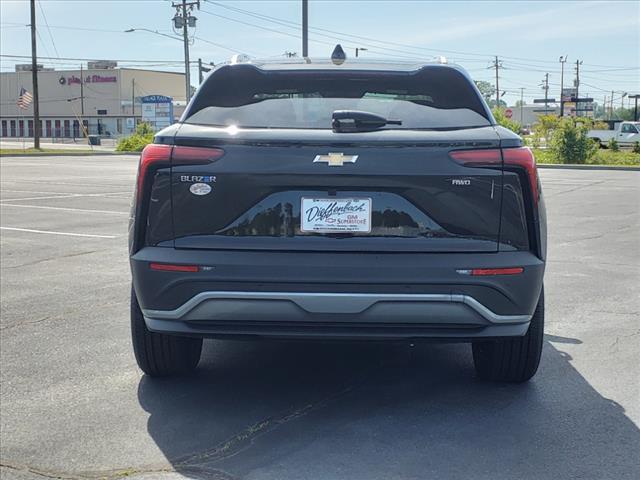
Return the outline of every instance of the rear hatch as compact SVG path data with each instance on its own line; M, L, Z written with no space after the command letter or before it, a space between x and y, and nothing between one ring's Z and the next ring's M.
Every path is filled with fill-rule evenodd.
M222 157L207 165L172 165L173 222L176 248L375 251L497 251L502 185L502 172L500 163L494 168L476 168L460 165L451 158L450 152L472 148L494 150L500 146L493 127L456 131L454 141L449 132L414 132L390 131L349 135L349 142L337 141L340 134L324 131L308 132L306 139L301 132L281 131L274 132L244 131L233 136L221 129L183 125L176 139L176 144L203 147L217 147L225 150ZM296 142L284 139L297 136Z
M455 69L448 80L439 69L427 72L427 83L399 74L376 85L378 74L369 72L369 82L354 86L348 82L368 77L359 71L346 78L328 77L327 82L293 81L290 75L254 79L251 69L232 78L235 88L224 93L229 79L222 75L211 89L201 88L173 141L175 145L171 169L173 223L175 248L330 251L492 252L498 249L502 184L502 167L498 135L488 119L481 117L483 105L471 83ZM402 126L366 132L340 133L330 130L332 110L359 106L404 121ZM495 163L480 168L453 160L452 151L493 152ZM200 149L221 149L219 158L199 164ZM206 82L215 80L214 72ZM458 90L455 98L449 90Z

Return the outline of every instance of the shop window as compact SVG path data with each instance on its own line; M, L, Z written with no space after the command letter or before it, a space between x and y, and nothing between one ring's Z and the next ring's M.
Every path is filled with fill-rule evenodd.
M70 120L64 120L64 137L67 138L71 137L71 131L70 124Z
M7 137L8 135L7 122L6 120L2 120L1 123L1 127L2 137Z
M34 135L34 121L32 120L28 120L27 124L28 126L28 135L29 137L33 137Z
M24 137L25 135L24 125L24 121L23 120L19 120L18 125L19 133L19 137Z
M52 133L52 127L51 120L46 120L45 125L46 125L45 129L46 127L45 133L46 131L46 136L51 138L53 136Z
M55 120L54 126L54 137L58 138L61 137L61 124L60 120Z
M75 138L80 137L80 126L78 120L74 120L73 123L73 137Z
M16 137L16 122L15 120L11 120L10 123L10 136L12 137Z

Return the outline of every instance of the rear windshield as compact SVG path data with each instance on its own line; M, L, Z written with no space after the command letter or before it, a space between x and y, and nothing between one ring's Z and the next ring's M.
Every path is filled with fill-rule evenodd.
M331 129L332 113L336 110L360 110L383 116L389 120L400 120L402 125L390 125L386 128L407 129L447 129L480 127L491 125L482 101L467 78L455 69L440 66L426 67L415 72L296 70L261 70L251 65L224 66L210 75L198 93L183 120L187 123L217 126L233 126L249 128Z

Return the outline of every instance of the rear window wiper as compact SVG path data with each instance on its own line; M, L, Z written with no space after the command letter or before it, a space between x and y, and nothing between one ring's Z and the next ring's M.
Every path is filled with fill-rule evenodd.
M402 121L398 120L390 120L376 114L364 111L350 110L335 110L332 115L332 127L333 131L338 133L361 132L373 131L381 128L387 125L402 125Z

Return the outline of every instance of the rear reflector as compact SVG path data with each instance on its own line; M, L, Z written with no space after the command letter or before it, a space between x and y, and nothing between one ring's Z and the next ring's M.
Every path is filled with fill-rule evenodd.
M462 269L456 270L459 274L475 276L481 276L504 275L512 275L519 274L523 273L524 269L523 267L510 267L506 268L490 268L484 269L480 268L476 269Z
M481 150L459 150L450 152L450 157L461 165L475 167L473 166L494 165L501 164L502 158L499 149L483 149Z
M150 263L150 267L152 270L161 271L187 272L198 272L200 268L196 265L182 265L170 264L154 263Z

